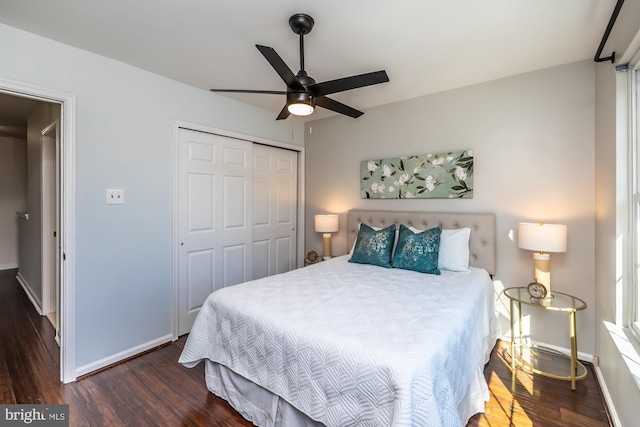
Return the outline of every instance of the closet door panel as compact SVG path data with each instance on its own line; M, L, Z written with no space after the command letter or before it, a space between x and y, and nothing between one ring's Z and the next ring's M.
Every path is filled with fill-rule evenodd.
M264 246L268 243L269 256L258 261L261 265L260 269L254 268L254 278L262 277L288 271L295 268L296 262L297 208L297 153L293 151L274 147L270 147L256 144L253 152L254 178L254 212L253 225L254 233L253 238L255 246L259 242ZM262 267L262 263L266 263L266 267Z
M251 251L253 227L252 220L252 143L202 132L180 129L178 147L178 237L179 241L178 256L178 335L189 332L202 304L208 295L215 290L251 279L253 251Z

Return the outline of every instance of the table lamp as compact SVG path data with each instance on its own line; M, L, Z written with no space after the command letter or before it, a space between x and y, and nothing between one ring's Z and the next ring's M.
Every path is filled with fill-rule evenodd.
M321 215L315 215L315 232L323 232L323 260L327 260L331 258L331 233L339 231L339 226L338 215L332 214L325 214Z
M554 224L547 224L542 223L520 223L518 231L518 243L520 248L535 251L533 254L534 262L534 279L545 287L547 292L547 298L552 297L550 283L550 256L548 252L566 252L567 246L567 229L566 225Z

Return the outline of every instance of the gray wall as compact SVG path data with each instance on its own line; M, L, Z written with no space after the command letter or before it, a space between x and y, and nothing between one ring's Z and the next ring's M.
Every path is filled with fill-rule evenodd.
M0 78L74 94L77 102L76 131L76 242L77 248L76 271L76 354L77 368L90 367L115 355L139 348L169 335L171 331L172 130L173 120L180 120L297 145L304 145L303 124L290 120L276 122L273 113L243 104L202 89L197 89L110 59L71 47L0 24ZM125 190L125 205L105 205L106 188L121 188Z
M312 225L315 213L340 213L341 230L334 235L332 252L337 255L346 253L345 213L352 208L368 209L451 211L488 211L497 213L497 288L528 284L532 278L532 253L518 248L516 237L518 222L539 220L567 224L569 233L568 252L551 255L552 289L580 296L590 308L578 314L578 341L582 352L593 354L595 349L594 324L594 151L595 65L590 61L584 61L436 94L368 110L365 115L356 120L339 116L309 123L306 138L306 222ZM462 150L471 148L474 153L474 199L461 200L360 200L359 165L361 160ZM531 332L533 340L568 348L568 317L539 310L531 319ZM306 250L322 251L321 235L309 227L306 232ZM504 334L508 332L507 311L502 306Z
M10 137L0 137L0 270L18 268L18 220L15 212L26 210L27 200L27 143L25 139Z
M31 114L27 120L27 198L26 209L29 215L29 220L24 223L23 232L20 236L19 267L19 272L37 302L42 306L42 204L41 200L42 184L42 130L56 120L60 120L60 108L59 104L41 103Z

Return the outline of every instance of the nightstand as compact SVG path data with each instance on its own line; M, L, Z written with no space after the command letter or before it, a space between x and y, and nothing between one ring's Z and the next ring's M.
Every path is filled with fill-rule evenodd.
M587 304L582 300L574 296L560 292L554 291L552 297L538 300L530 296L526 287L514 287L505 289L503 293L510 301L511 350L512 370L514 376L516 368L520 368L526 371L557 379L571 381L571 389L576 390L576 381L584 378L587 373L585 366L577 359L577 335L576 312L587 308ZM525 345L523 340L522 319L522 309L523 305L539 310L549 310L568 314L569 322L570 355L546 347L533 345ZM550 366L545 366L537 360L539 356L544 355L559 356L569 361L568 372L559 373L551 371ZM515 312L516 308L518 313L519 339L516 344L515 337ZM523 358L525 351L529 352L529 361Z

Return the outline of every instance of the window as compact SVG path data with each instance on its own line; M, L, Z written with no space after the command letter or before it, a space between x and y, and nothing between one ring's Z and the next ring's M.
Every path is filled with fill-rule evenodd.
M629 83L628 92L630 102L629 105L630 111L628 129L628 139L630 143L633 162L631 168L633 176L631 192L633 192L633 217L632 228L634 237L633 254L634 265L633 266L633 278L635 279L630 281L631 284L626 295L629 303L624 310L627 314L626 319L626 326L630 326L637 338L640 338L640 142L638 137L640 131L640 64L636 61L635 67L630 67Z

